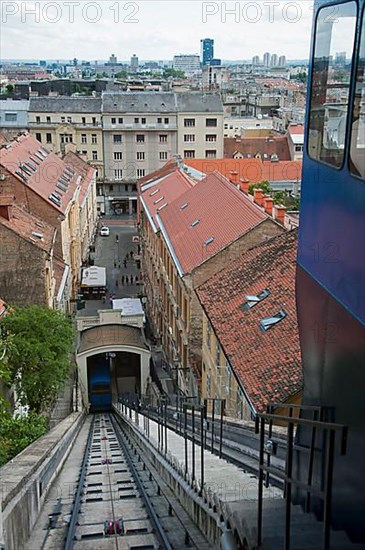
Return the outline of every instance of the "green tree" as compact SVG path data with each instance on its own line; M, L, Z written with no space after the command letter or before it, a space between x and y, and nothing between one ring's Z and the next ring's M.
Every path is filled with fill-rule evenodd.
M176 70L172 68L167 68L163 70L163 75L161 76L166 79L170 77L177 78L184 78L185 76L185 75L184 71L178 70Z
M115 78L120 79L126 79L128 75L127 71L119 71L119 72L115 74Z
M72 83L72 93L79 93L81 92L81 88L79 84L77 83Z
M14 90L14 86L12 84L8 84L7 86L6 84L6 93L9 97L10 96L13 94Z
M254 189L262 189L263 193L265 194L269 194L271 195L273 191L268 181L266 180L263 181L258 183L256 183L250 184L248 188L250 194L253 195L254 193Z
M48 427L46 418L40 415L31 412L26 416L22 416L18 415L13 417L8 410L6 406L6 402L0 398L0 467L10 460L35 440L46 433Z
M0 326L7 337L11 336L12 344L7 355L7 360L11 374L11 381L15 386L19 400L22 405L28 405L31 411L38 413L45 412L57 396L69 375L71 368L70 354L72 350L74 335L72 323L63 313L38 306L30 306L23 308L17 308L3 318Z

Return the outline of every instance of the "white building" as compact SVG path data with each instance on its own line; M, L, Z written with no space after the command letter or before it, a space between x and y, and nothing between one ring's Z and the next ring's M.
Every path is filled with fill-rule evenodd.
M200 57L197 55L175 55L173 61L173 69L183 71L187 75L194 75L200 71Z

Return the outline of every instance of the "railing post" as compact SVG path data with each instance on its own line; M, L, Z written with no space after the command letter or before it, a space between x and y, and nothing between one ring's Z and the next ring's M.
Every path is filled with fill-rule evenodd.
M293 454L293 442L294 424L292 420L289 420L288 427L287 450L287 463L286 474L287 478L286 485L286 492L285 496L286 500L285 515L285 535L284 550L290 550L290 530L291 510L292 476ZM292 417L292 414L289 415Z
M264 447L265 425L265 421L264 417L259 419L256 419L257 427L259 426L260 433L259 452L259 465L258 488L258 503L257 526L257 544L259 548L262 543L262 529L263 507L263 498L264 466Z
M206 407L204 404L204 406L200 408L201 416L201 487L200 489L199 496L202 496L204 483L204 421L206 414Z
M185 480L188 474L188 450L187 431L187 405L185 404L183 405L184 413L184 440L185 460Z
M327 468L326 477L325 493L324 510L324 550L329 550L330 546L330 533L331 523L332 501L332 486L333 474L334 454L335 432L331 429L328 436L328 444L326 462L326 470Z
M222 448L223 430L223 419L225 407L225 400L222 400L221 403L221 409L220 414L221 412L220 423L220 432L219 451L219 458L223 457L222 456Z
M192 415L191 421L192 423L192 485L195 479L195 407L193 404L191 413Z

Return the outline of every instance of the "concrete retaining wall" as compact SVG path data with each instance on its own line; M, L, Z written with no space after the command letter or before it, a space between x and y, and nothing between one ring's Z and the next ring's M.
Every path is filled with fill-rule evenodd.
M22 550L26 544L52 482L58 474L74 443L84 419L84 413L73 413L42 437L33 443L18 455L11 462L0 468L0 482L3 537L6 550Z

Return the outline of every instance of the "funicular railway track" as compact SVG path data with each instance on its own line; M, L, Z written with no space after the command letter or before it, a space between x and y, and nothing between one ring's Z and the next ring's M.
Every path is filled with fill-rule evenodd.
M141 455L135 442L131 440L114 415L106 413L94 415L86 445L66 539L63 549L72 550L96 548L101 549L157 549L210 548L200 532L182 511L180 506L161 481L156 471Z

